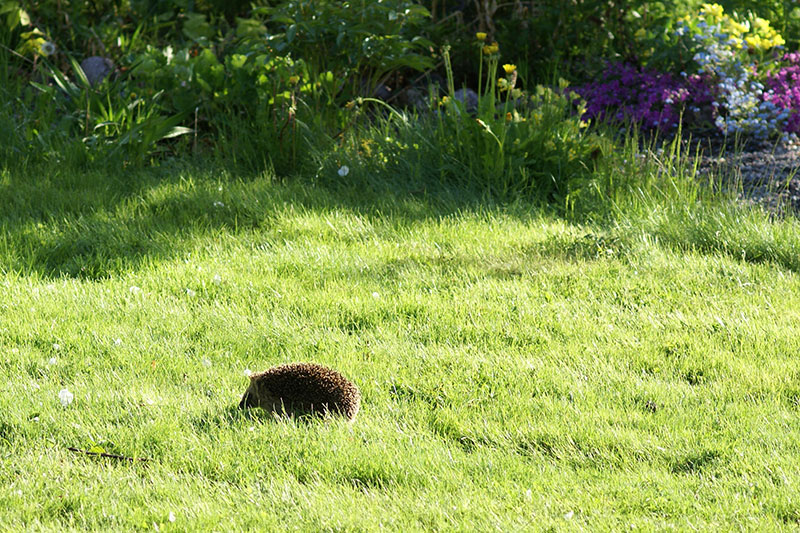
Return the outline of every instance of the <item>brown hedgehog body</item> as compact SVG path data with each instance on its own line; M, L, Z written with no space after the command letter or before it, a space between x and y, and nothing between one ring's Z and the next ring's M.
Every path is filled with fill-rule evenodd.
M356 386L335 370L313 363L292 363L278 366L250 376L250 384L239 405L240 408L259 407L279 413L285 413L289 415L302 414L340 414L352 421L358 412L360 405L360 392Z

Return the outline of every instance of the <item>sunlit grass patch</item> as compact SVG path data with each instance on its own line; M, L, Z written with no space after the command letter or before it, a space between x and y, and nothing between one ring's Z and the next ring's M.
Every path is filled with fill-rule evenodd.
M774 255L753 262L721 245L702 247L676 230L679 219L631 216L614 224L571 222L521 204L479 206L466 192L405 198L364 189L362 200L350 190L275 183L267 176L236 179L188 168L172 176L142 173L137 181L109 189L100 174L88 176L81 205L59 201L57 181L28 186L9 176L2 194L21 206L3 213L0 346L4 394L0 396L0 498L3 527L10 529L227 529L458 530L619 529L625 527L778 528L795 523L798 431L798 280L791 264L780 259L791 244L791 233L756 215L742 235L774 234ZM236 409L251 372L289 361L314 361L335 368L358 385L364 399L356 422L276 419L267 413Z

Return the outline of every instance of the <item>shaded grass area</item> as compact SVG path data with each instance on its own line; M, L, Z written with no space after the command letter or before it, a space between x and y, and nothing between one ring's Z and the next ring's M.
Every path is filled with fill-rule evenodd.
M704 247L677 228L686 223L664 211L606 226L576 224L523 206L492 207L452 191L414 197L389 191L324 188L305 183L279 184L266 176L238 180L212 170L165 168L117 178L105 174L37 180L5 173L0 198L13 208L1 214L0 369L4 389L0 399L0 521L5 529L86 529L247 530L542 530L646 528L783 528L799 523L800 376L798 372L800 287L793 264L780 258L795 237L775 224L752 215L751 239L773 240L775 253L749 261L719 239ZM364 401L357 422L276 421L262 413L234 409L246 385L245 372L285 362L311 360L336 367L360 386ZM95 446L115 454L149 459L142 465L69 452ZM75 394L74 403L62 408L57 395L65 387Z

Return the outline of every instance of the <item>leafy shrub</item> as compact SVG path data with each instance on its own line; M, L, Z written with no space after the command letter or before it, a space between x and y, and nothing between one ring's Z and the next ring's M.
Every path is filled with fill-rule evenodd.
M345 92L345 97L353 97L364 93L368 94L392 72L402 69L424 70L432 66L430 54L426 52L433 44L417 33L430 14L423 6L408 0L385 0L378 2L343 2L336 0L290 0L271 7L255 8L253 15L262 19L270 32L266 42L278 54L288 54L303 59L309 66L310 71L317 73L331 72L342 87L350 83L350 90Z
M331 133L344 126L346 118L341 107L347 100L373 88L400 69L424 69L433 65L427 51L431 44L417 33L429 14L425 8L407 0L359 3L286 1L254 10L250 17L233 17L242 14L241 1L222 11L212 2L173 0L165 2L104 2L96 9L82 3L43 1L29 3L24 11L16 1L0 0L10 33L5 37L9 47L28 51L20 66L37 88L39 103L24 113L67 117L50 126L61 129L57 136L35 129L49 151L57 151L55 139L78 137L92 159L118 154L131 161L144 161L164 150L162 140L192 131L192 151L210 147L251 165L271 164L283 173L293 170L303 145L302 132ZM98 49L121 67L114 76L95 88L87 84L70 51L79 60ZM69 18L73 27L68 36L59 21ZM185 152L190 145L169 143L172 148ZM29 92L23 85L12 92ZM115 22L123 29L113 32Z

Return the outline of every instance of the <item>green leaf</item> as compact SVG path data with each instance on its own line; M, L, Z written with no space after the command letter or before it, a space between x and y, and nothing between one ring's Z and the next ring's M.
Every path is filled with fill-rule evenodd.
M77 77L84 89L90 89L91 85L84 71L78 62L72 56L68 56L73 69Z
M14 1L7 1L0 5L0 14L3 14L8 13L14 10L19 8L19 3Z
M177 126L172 128L169 132L162 137L164 139L171 138L195 132L194 130L186 127Z
M206 19L205 15L198 13L190 13L186 15L186 20L183 26L183 34L193 40L198 41L204 38L207 39L213 36L213 29Z
M101 446L97 444L93 444L92 446L88 448L87 452L93 454L100 454L107 453L105 449Z

